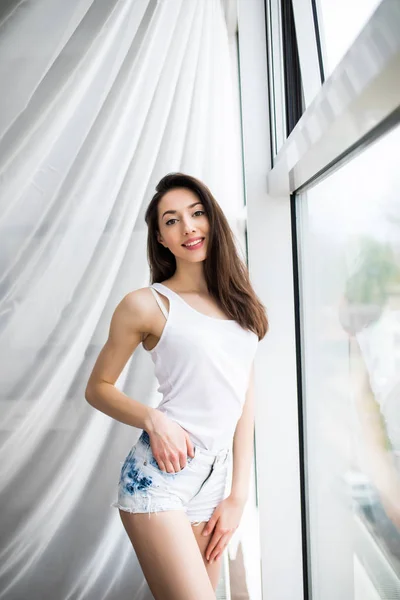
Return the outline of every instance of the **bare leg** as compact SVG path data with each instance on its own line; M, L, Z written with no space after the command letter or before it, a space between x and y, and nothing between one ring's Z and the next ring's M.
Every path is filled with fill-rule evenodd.
M192 529L199 547L209 578L214 590L216 590L219 582L221 570L222 562L222 555L216 560L211 564L209 562L206 558L206 550L210 540L212 536L212 532L207 536L202 536L202 531L205 526L207 522L202 522L197 525L192 525Z
M148 513L131 513L120 510L121 520L130 539L150 589L156 600L215 600L215 595L187 515L182 511L162 511L155 513L151 513L150 518Z

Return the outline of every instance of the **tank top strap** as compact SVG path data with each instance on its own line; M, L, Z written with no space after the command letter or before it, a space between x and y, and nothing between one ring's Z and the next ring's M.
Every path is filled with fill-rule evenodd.
M150 289L154 296L162 312L166 319L168 319L168 314L167 310L153 286L150 286Z
M171 306L171 303L176 303L176 299L181 297L174 292L166 286L160 283L156 282L151 285L152 289L153 288L162 295L166 296L169 300Z

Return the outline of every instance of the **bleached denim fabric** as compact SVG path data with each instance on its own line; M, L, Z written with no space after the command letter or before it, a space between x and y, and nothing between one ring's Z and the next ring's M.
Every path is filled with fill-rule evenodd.
M231 457L231 448L224 448L216 454L195 445L195 457L187 457L187 464L182 470L176 473L165 472L160 469L152 453L149 434L144 430L142 434L130 451L122 465L118 486L118 500L111 505L125 511L136 513L148 512L150 519L150 513L169 510L184 510L192 524L198 524L203 521L208 521L216 507L227 495L227 478L229 461Z

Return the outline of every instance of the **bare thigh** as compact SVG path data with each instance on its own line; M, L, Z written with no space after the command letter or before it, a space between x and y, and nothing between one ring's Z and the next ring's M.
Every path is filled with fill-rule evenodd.
M189 520L184 512L179 510L163 511L151 514L150 519L148 513L131 513L119 510L123 525L130 539L144 574L155 600L215 600L215 595Z
M212 536L213 531L207 536L202 536L202 531L205 526L207 522L205 521L195 526L192 525L192 529L194 534L208 574L210 580L214 590L216 590L219 582L221 570L222 562L222 555L216 560L210 564L206 557L206 550L210 541Z

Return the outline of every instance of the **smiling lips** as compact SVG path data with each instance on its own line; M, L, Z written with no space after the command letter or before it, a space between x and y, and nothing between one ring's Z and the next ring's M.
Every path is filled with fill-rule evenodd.
M204 238L197 238L199 239L186 243L189 245L183 244L182 245L182 246L189 250L194 250L202 247L203 246Z

